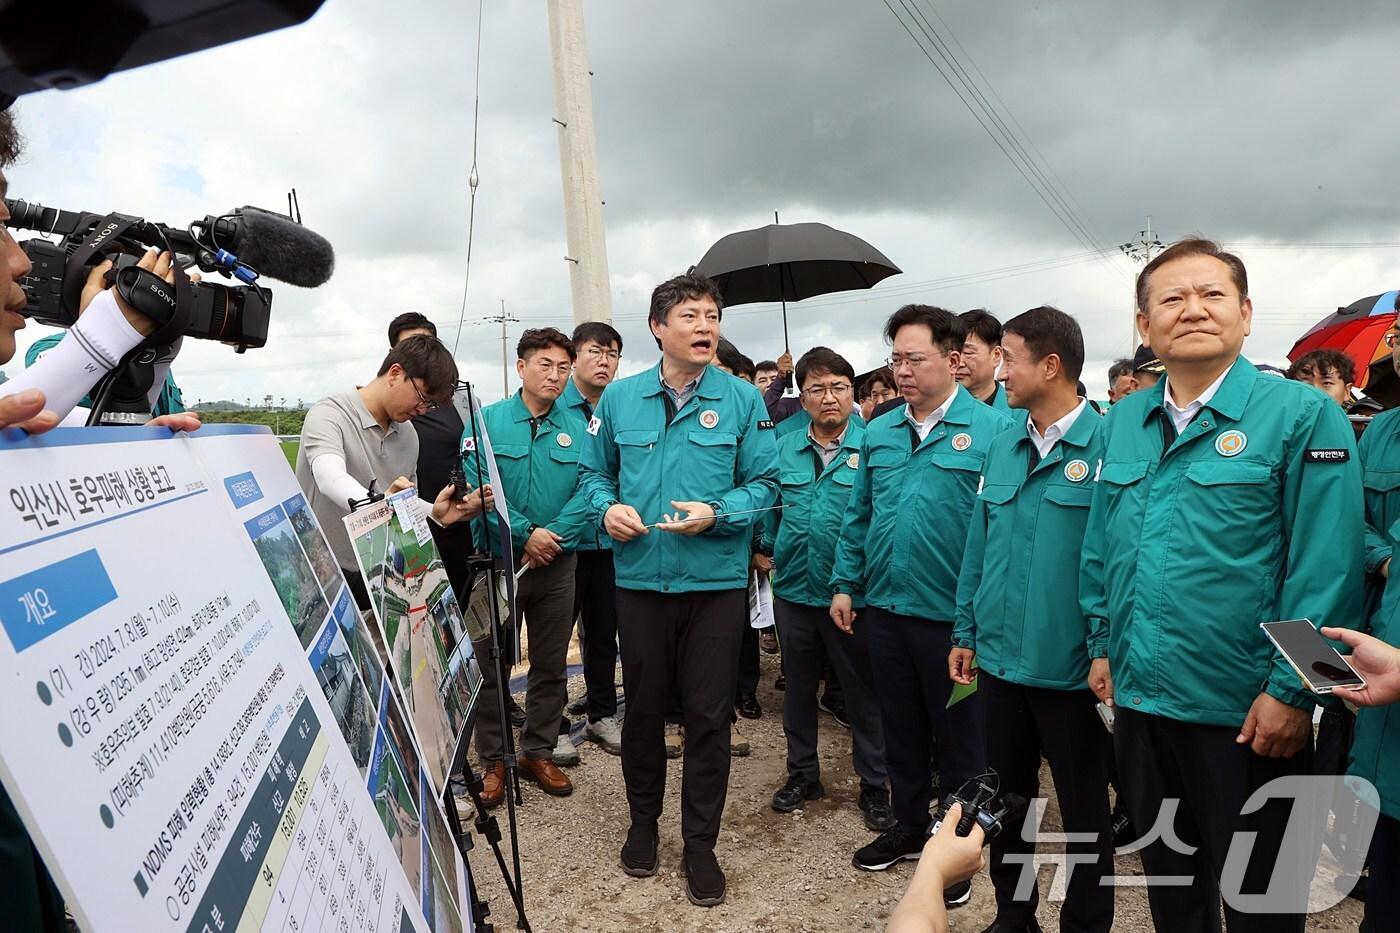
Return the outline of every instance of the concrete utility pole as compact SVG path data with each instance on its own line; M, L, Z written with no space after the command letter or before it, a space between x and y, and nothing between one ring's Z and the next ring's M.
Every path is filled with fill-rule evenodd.
M1163 245L1152 228L1152 217L1148 215L1145 229L1138 231L1137 239L1120 245L1120 250L1130 259L1144 266L1152 260L1155 251L1163 249ZM1136 322L1136 293L1133 297L1131 318L1132 338L1130 345L1130 354L1142 341Z
M483 320L501 325L501 341L503 376L503 397L508 398L511 394L509 387L508 340L507 329L508 323L516 323L520 320L506 313L504 299L500 299L501 311L498 315L486 318Z
M574 321L578 323L591 320L611 322L612 312L597 155L583 17L582 0L548 0L548 10L558 132L568 254L564 260L569 261Z

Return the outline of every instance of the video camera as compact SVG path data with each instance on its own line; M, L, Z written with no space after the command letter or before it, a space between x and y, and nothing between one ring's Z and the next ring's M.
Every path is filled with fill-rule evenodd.
M186 281L176 286L172 319L178 322L178 335L215 340L234 346L239 353L266 345L272 295L256 281L262 275L310 288L324 283L332 273L335 261L330 243L291 217L247 206L222 215L209 215L181 230L130 215L66 211L16 199L6 199L11 214L10 227L37 230L44 235L20 243L34 267L21 283L29 298L23 314L47 325L68 328L77 320L81 296L91 268L110 257L116 274L135 263L148 247L171 251L179 268L197 265L202 271L226 273L247 284L235 286Z
M999 797L999 783L988 783L997 779L994 771L968 780L945 800L945 808L949 808L955 803L961 804L962 810L955 834L964 837L971 832L973 825L980 825L984 831L985 841L989 842L996 838L1005 826L1020 816L1025 810L1027 803L1026 799L1018 795L1008 793ZM935 831L931 825L930 834Z

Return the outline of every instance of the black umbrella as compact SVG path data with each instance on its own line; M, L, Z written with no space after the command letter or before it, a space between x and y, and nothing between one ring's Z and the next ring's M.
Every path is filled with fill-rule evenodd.
M776 224L730 234L715 242L694 270L715 280L727 305L779 300L782 304L785 349L787 345L786 303L828 293L867 288L902 271L865 240L822 223Z

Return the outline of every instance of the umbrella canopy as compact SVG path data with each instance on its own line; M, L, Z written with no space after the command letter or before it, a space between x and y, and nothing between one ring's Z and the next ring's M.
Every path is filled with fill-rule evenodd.
M1380 375L1389 370L1390 348L1384 345L1383 336L1395 323L1400 292L1392 291L1383 294L1366 297L1336 311L1319 322L1298 340L1287 356L1292 362L1311 351L1324 348L1340 350L1353 360L1357 373L1357 388L1366 388L1371 382L1373 364L1382 364Z
M784 302L784 336L786 344L786 302L840 291L869 288L885 278L902 272L887 257L861 238L821 223L775 224L731 234L714 243L694 269L715 281L727 305L772 301Z

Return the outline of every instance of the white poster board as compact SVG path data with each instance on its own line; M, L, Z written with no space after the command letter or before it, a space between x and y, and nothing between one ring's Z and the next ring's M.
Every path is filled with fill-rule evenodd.
M33 439L11 430L0 434L0 688L0 775L75 917L90 930L461 930L466 870L432 800L425 807L423 777L391 761L392 697L347 590L275 440L265 428L207 426L192 436L147 428L61 429Z

